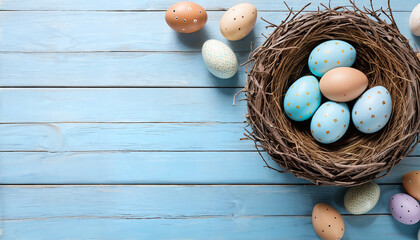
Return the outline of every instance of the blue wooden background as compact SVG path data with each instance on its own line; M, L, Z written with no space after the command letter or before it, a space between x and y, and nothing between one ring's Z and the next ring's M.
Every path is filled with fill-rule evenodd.
M377 206L368 215L352 216L343 207L343 195L346 189L338 187L318 187L288 174L279 174L266 168L250 141L241 141L247 104L241 101L236 107L232 106L232 97L245 83L244 67L240 68L238 74L230 80L219 80L209 74L201 60L200 47L205 40L213 38L227 42L219 32L218 21L226 9L241 1L197 0L208 12L209 19L205 28L194 34L179 34L170 29L164 21L165 10L176 1L132 0L0 0L0 238L10 240L107 239L111 240L162 239L317 239L311 224L311 211L315 203L326 202L337 208L344 216L346 226L345 239L415 239L420 225L406 226L395 221L390 215L387 206L390 195L403 191L399 181L403 173L420 168L420 148L398 165L387 178L380 180L382 195ZM420 40L409 33L408 22L410 12L419 0L392 1L395 18L402 33L414 44L420 45ZM228 42L242 63L247 59L251 42L259 46L264 40L260 33L270 33L259 18L253 32L242 41ZM259 15L275 23L279 22L288 14L285 5L277 0L251 1L259 10ZM298 10L309 1L288 0L289 6ZM314 12L323 0L315 0L307 10ZM386 0L375 0L375 7L386 6ZM348 4L347 0L332 0L332 5ZM368 5L369 0L356 0L359 6Z

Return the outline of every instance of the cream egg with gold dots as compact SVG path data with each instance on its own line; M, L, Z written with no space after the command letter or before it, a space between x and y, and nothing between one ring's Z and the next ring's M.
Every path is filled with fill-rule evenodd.
M308 65L311 72L316 76L321 77L327 72L332 69L339 67L351 67L356 59L356 49L350 44L344 41L338 40L330 40L320 44L311 51L308 61Z
M235 54L231 48L224 43L218 40L210 39L205 42L202 47L202 57L205 64L209 71L215 76L219 78L225 79L233 77L236 73L238 69L238 62Z
M353 107L352 112L352 120L357 129L362 132L369 134L374 133L382 129L388 122L390 118L392 109L392 102L390 94L388 90L382 86L376 86L371 88L361 95L356 101Z
M295 121L304 121L310 118L315 112L319 106L321 102L321 93L319 89L319 83L315 76L304 76L295 81L290 87L286 93L283 104L286 115L291 119Z
M344 135L347 130L349 126L350 120L350 112L348 107L346 103L339 103L331 101L327 101L319 107L312 118L310 126L312 136L314 137L316 141L326 144L332 143L340 139Z

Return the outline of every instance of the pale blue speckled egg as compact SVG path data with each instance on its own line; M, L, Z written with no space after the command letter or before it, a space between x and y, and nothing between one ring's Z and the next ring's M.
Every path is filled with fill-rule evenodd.
M337 67L351 67L355 61L356 57L356 51L354 47L348 43L344 41L338 40L330 40L322 43L313 49L309 57L308 61L308 65L311 72L316 76L321 77L328 71Z
M205 64L209 71L215 76L219 78L225 79L230 78L236 74L238 67L238 62L235 54L229 46L222 42L217 40L212 39L205 42L202 47L202 57Z
M358 130L364 133L374 133L382 129L386 125L389 120L391 114L392 108L392 102L391 97L387 89L381 86L377 86L368 90L359 97L353 107L352 112L352 120L354 124Z
M321 105L312 118L310 126L312 135L317 141L326 144L332 143L340 139L344 135L347 130L349 126L350 118L350 113L347 104L328 101Z
M297 121L303 121L309 119L315 112L320 105L321 101L321 94L319 88L319 83L317 79L313 76L304 76L295 81L286 93L283 104L285 112L290 119Z

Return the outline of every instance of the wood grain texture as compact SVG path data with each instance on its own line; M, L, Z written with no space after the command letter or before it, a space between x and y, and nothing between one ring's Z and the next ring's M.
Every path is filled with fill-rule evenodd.
M149 239L151 235L155 239L317 239L312 227L310 215L313 204L319 201L328 201L341 212L346 212L341 205L343 189L308 186L202 186L198 187L170 186L76 186L56 187L52 186L18 187L13 186L0 188L2 194L3 214L5 218L2 223L3 235L6 239L122 239ZM368 239L395 239L397 234L399 239L414 239L417 228L397 223L390 215L344 216L346 227L344 239L358 239L362 236ZM394 193L400 191L400 186L381 186L383 196L380 201L385 201ZM387 212L386 203L380 203L372 212ZM287 215L290 212L303 214L301 216Z
M24 88L0 89L0 122L103 122L232 122L245 122L243 115L246 111L246 101L238 102L235 107L232 103L234 94L241 90L237 88L150 88L125 88L121 89L103 88L88 89L84 88L70 89L64 88L40 89Z
M272 240L311 240L318 239L311 225L311 217L307 216L280 217L274 216L236 218L232 217L218 218L202 217L203 218L183 219L138 219L120 218L44 219L29 221L7 221L3 223L3 239L48 240L71 240L75 239L104 240L119 240L150 239L151 235L155 239L167 239L174 240L183 239L214 240L253 240L257 239ZM343 239L354 240L364 239L399 240L415 240L418 228L397 223L391 216L365 216L344 216L346 230Z
M27 152L1 152L0 157L0 184L309 184L307 180L299 179L288 173L281 174L265 167L264 163L256 152L67 152L63 153ZM393 169L390 175L378 181L379 183L394 184L399 184L403 174L414 169L420 169L420 157L408 157ZM269 160L268 155L263 153L271 166L278 166Z
M70 0L66 1L54 0L41 0L37 1L33 0L2 0L0 7L0 10L79 10L141 10L145 11L158 10L165 10L177 1L163 0L158 1L148 0L137 1L127 0L121 0L117 1L109 0L105 0L101 1L97 0L86 1L80 0ZM228 4L222 0L213 0L211 1L201 0L194 1L208 10L224 10L243 1L239 0L230 0ZM286 11L286 7L283 3L276 0L266 0L262 1L258 0L249 0L248 2L256 6L258 10L281 11ZM289 6L296 9L300 9L309 2L313 3L306 10L316 10L320 3L329 4L322 0L290 0L286 1ZM394 11L411 11L418 2L415 0L408 0L406 1L391 1L391 6ZM331 2L331 6L349 5L349 0L335 0ZM370 0L355 0L356 4L359 6L370 6ZM374 6L387 6L387 0L374 0Z
M324 187L314 186L254 185L240 186L236 185L166 186L153 185L107 186L74 186L70 185L64 186L43 185L23 186L6 186L0 187L0 191L2 195L3 217L5 221L16 220L28 220L43 217L48 219L63 218L142 218L146 219L163 218L235 217L270 216L311 216L314 204L321 202L327 202L335 208L342 214L348 214L343 205L343 199L347 188L337 187ZM380 201L368 214L389 214L388 203L391 196L404 190L401 185L382 185Z
M93 53L0 53L1 70L0 75L0 86L86 86L90 87L94 86L117 87L121 86L130 87L244 87L246 78L245 67L240 67L238 73L229 80L219 79L210 74L202 61L201 53L197 52L188 53L178 52L137 52L133 53L101 52ZM237 52L237 56L240 63L244 63L248 58L248 52Z
M261 45L265 39L260 33L268 34L273 30L265 29L266 23L259 19L256 24L254 29L247 37L240 41L230 42L221 35L219 28L219 20L224 12L217 11L208 13L209 17L208 22L202 30L191 34L183 34L174 32L164 21L164 12L66 12L45 12L33 11L29 12L11 11L0 12L1 45L0 51L47 52L100 51L200 51L203 43L209 39L217 39L227 43L235 51L249 51L251 42L256 46ZM411 41L412 45L419 44L420 39L413 36L408 28L409 12L396 12L394 16L401 32ZM264 12L259 15L275 23L284 19L288 13L282 12Z
M246 125L242 123L34 123L28 124L0 124L0 151L33 151L56 152L81 151L256 151L252 141L241 141ZM412 155L416 156L420 155L418 148Z

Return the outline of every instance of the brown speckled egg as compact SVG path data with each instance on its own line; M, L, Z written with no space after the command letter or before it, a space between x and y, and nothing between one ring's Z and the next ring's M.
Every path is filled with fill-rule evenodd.
M257 11L256 7L251 4L247 3L241 3L234 6L227 10L227 11L222 17L220 21L220 30L222 34L226 38L231 41L236 41L242 39L248 35L253 29L257 19Z
M190 33L195 32L199 30L206 24L207 20L207 14L205 10L199 5L193 2L186 1L182 1L175 4L170 7L166 12L165 19L168 25L173 29L178 32L185 33Z
M417 171L412 171L407 173L403 175L402 179L402 183L405 189L409 195L410 195L418 201L420 201L420 170L415 170Z
M323 203L320 203L315 205L313 209L312 216L312 223L315 231L320 238L324 240L338 240L343 238L345 227L343 219L339 212L331 206Z

